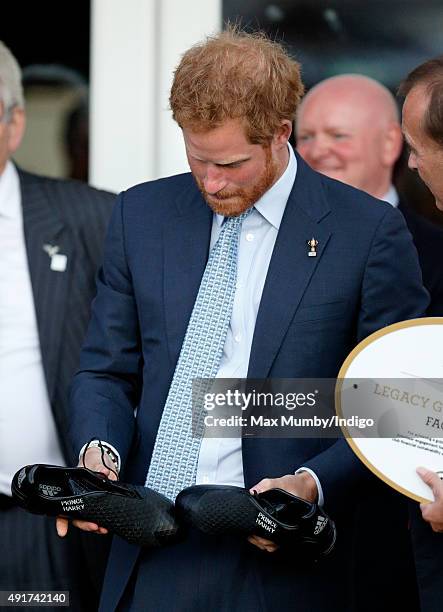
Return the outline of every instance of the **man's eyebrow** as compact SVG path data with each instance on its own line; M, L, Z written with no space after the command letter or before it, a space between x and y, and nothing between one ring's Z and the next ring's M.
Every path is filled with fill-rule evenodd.
M211 163L213 163L218 166L226 166L240 163L248 161L251 159L251 156L247 156L236 159L234 159L227 161L223 161L225 160L219 161L220 162L205 159L195 154L191 153L191 157L199 161L206 162L211 161Z
M252 158L249 157L249 156L238 159L232 160L233 161L228 161L214 162L216 165L221 166L225 166L237 164L247 161Z

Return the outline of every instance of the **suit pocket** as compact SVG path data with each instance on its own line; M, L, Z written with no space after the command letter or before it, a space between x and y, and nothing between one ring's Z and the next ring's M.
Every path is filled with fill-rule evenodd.
M298 309L294 319L294 323L313 321L321 321L323 320L339 318L347 314L347 309L349 304L348 300L339 300L341 301L336 301L318 304L318 303L305 304Z

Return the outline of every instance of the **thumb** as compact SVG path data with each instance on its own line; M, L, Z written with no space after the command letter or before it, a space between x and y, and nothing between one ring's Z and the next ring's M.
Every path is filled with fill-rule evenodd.
M68 532L69 524L67 519L61 517L57 517L56 520L56 529L59 536L60 537L64 537L66 536Z
M424 483L430 487L434 495L435 501L442 496L442 489L443 487L442 482L439 477L436 473L423 467L419 467L416 471L417 473Z

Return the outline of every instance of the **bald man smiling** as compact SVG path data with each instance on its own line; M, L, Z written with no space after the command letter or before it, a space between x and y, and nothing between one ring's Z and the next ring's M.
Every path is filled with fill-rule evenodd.
M435 316L443 315L443 271L441 265L437 265L443 245L443 230L416 214L400 199L392 183L393 168L402 150L403 142L399 112L395 99L388 89L373 79L359 74L347 74L332 77L321 82L312 88L304 98L298 110L296 126L297 150L312 168L330 177L362 190L399 208L404 216L415 243L419 256L425 286L431 295L431 302L427 314Z

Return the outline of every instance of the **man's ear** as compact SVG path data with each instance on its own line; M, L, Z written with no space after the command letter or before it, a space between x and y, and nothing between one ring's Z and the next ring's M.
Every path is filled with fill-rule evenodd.
M403 137L399 123L391 123L387 129L385 135L384 144L382 154L382 161L385 166L392 167L400 156L403 144Z
M277 129L274 135L273 139L273 143L278 146L286 146L290 136L292 132L292 122L289 120L283 120L280 125Z
M14 108L11 113L10 119L8 123L8 151L11 156L19 147L23 138L25 130L26 122L25 112L24 109L18 108Z

